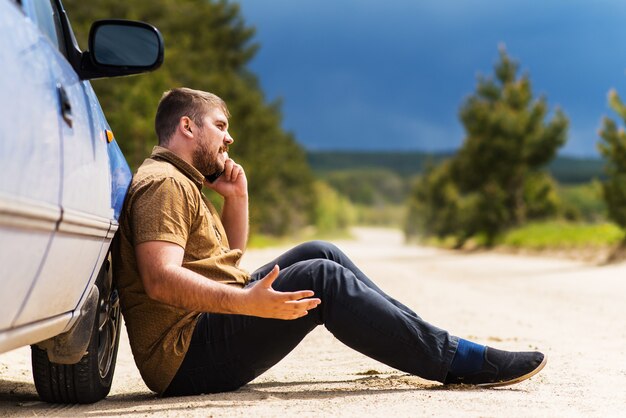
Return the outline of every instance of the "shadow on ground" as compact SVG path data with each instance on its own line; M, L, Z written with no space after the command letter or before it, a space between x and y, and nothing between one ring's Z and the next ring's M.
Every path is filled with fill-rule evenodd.
M320 400L363 396L377 394L440 390L462 391L481 390L470 386L457 385L447 386L426 381L413 376L392 374L384 376L376 375L347 380L280 382L269 382L251 383L236 391L223 393L183 397L160 398L151 392L143 391L110 395L105 400L89 405L56 405L39 401L34 384L0 379L0 409L8 415L43 415L70 416L78 414L88 416L138 415L183 412L189 409L214 409L231 408L235 406L251 406L267 400Z

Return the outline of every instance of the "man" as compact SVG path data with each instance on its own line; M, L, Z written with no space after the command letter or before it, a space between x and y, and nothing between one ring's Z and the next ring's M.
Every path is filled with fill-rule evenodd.
M480 345L455 337L423 320L406 306L386 295L335 246L322 242L307 243L294 248L250 275L237 266L246 246L248 231L248 205L247 180L243 168L228 157L227 150L234 140L229 134L228 110L223 101L213 94L184 88L167 91L159 102L155 123L159 144L138 170L130 186L121 221L119 239L114 262L124 316L135 361L148 387L163 396L198 394L234 390L249 382L283 358L315 327L323 324L342 342L360 352L400 370L443 383L463 383L482 386L496 386L515 383L536 374L546 363L544 355L537 352L507 352ZM225 198L221 216L201 193L204 185Z

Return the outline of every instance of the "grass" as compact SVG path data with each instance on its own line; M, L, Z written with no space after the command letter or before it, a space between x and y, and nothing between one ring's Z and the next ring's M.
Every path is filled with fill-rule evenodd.
M505 233L497 242L497 246L502 246L523 249L539 250L550 249L568 249L608 247L618 244L625 239L625 233L617 225L607 222L594 224L582 223L574 223L562 221L549 221L545 222L532 223Z
M595 252L621 247L626 239L626 233L615 224L609 222L595 223L586 223L556 220L541 222L536 222L509 231L497 238L494 247L504 249L539 251L566 251L573 251L578 255L580 250ZM434 237L424 237L412 240L423 245L449 249L457 248L457 237L452 236L442 238ZM484 236L473 236L461 247L466 250L485 248L486 240Z

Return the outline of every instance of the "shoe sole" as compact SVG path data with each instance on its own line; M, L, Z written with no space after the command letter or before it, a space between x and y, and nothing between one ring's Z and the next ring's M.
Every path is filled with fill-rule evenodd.
M490 383L475 384L476 387L487 388L500 387L515 384L530 378L535 375L544 368L547 362L547 358L546 355L540 364L534 369L528 373L524 375L509 380Z

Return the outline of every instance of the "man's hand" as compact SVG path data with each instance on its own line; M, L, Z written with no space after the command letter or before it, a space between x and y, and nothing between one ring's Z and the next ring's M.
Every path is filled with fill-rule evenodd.
M279 275L278 265L266 276L250 287L242 289L216 282L183 267L184 249L179 245L164 241L149 241L136 246L137 262L142 282L147 295L152 299L192 311L247 315L279 319L296 319L306 315L309 309L313 309L321 303L320 299L310 297L314 295L313 291L307 290L295 292L279 292L272 289L272 284Z
M215 182L211 183L205 181L205 186L215 191L225 198L230 198L247 197L248 190L247 187L247 179L242 166L234 162L225 151L223 154L225 160L224 165L224 171L220 177Z
M279 275L279 267L277 264L264 278L258 281L252 286L243 291L247 291L245 307L246 305L247 315L269 318L289 320L296 319L307 315L309 310L313 309L321 303L321 300L317 298L311 298L314 294L312 290L307 290L292 292L283 292L275 291L272 287L273 283Z

